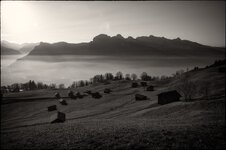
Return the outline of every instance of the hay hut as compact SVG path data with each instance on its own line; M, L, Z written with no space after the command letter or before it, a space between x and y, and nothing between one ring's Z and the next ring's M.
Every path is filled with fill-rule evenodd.
M47 107L48 111L53 111L57 109L57 106L56 105L52 105Z
M56 98L59 99L62 97L60 95L59 92L56 92L55 95Z
M104 91L104 93L108 94L112 92L111 89L106 88Z
M137 94L136 93L135 98L137 101L143 100L147 100L147 96L139 94Z
M131 86L133 88L134 88L138 87L138 83L134 82L133 82Z
M60 104L64 105L68 105L67 104L66 100L62 99L59 100Z
M158 94L158 104L162 104L160 105L166 104L177 101L179 101L181 96L176 90L172 90L172 91L165 92Z
M55 123L64 122L66 120L66 116L65 113L59 112L57 112L57 113L51 116L50 119L50 123Z
M98 99L102 97L102 95L98 92L94 92L96 93L92 93L92 97Z
M154 87L155 86L151 85L149 86L148 86L146 90L149 91L154 91Z
M141 86L146 87L147 86L147 82L142 81L141 83L140 81Z

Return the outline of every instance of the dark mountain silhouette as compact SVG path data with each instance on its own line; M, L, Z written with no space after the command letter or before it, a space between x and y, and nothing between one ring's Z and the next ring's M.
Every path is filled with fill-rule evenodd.
M22 54L18 51L13 49L7 48L1 45L1 55L17 55Z
M52 44L42 42L31 51L28 55L102 55L119 56L123 55L128 56L132 55L133 56L138 56L136 55L145 56L149 55L152 56L209 56L217 56L224 55L224 48L213 47L209 46L202 45L198 43L186 40L181 40L180 38L174 39L167 39L163 37L148 36L144 36L135 38L131 37L125 38L119 34L115 36L111 37L105 34L101 34L93 38L93 41L87 43L71 44L73 43L60 42Z

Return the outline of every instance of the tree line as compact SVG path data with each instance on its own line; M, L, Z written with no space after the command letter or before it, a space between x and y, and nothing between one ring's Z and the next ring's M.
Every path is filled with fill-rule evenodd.
M121 71L116 72L115 76L113 73L106 72L108 73L95 75L93 77L88 80L83 80L71 82L73 83L67 87L62 83L58 85L54 83L48 84L46 84L42 82L36 82L33 80L29 80L28 82L24 83L15 83L11 85L3 86L1 86L1 91L2 93L9 92L14 92L27 91L41 89L58 89L73 88L82 87L97 83L104 83L109 81L126 80L130 80L134 81L139 79L145 81L160 81L169 79L173 77L177 77L184 73L186 71L182 70L178 70L175 74L172 74L172 76L169 76L163 75L159 77L160 76L151 76L147 74L149 73L143 72L141 73L139 77L136 73L128 74L128 73L124 75Z

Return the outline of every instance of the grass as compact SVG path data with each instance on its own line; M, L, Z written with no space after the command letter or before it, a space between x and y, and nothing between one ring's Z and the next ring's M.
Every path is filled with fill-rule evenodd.
M212 92L213 96L218 95L218 96L209 100L198 100L190 102L176 102L165 105L157 105L157 94L170 88L172 84L178 84L180 80L175 80L165 83L156 82L151 84L157 85L155 92L144 91L142 87L136 88L131 88L131 81L115 81L110 84L100 84L74 89L74 91L82 92L88 90L99 92L104 96L100 99L94 99L90 96L80 99L75 100L66 98L68 105L64 106L59 104L58 100L54 99L53 96L56 91L60 92L62 96L66 97L68 90L39 90L7 94L2 102L1 109L1 149L97 149L186 149L225 149L225 96L222 91L226 91L221 79L225 79L225 74L218 74L216 67L193 73L195 80L203 80L204 77L210 79L214 84L215 89ZM56 104L58 111L66 113L66 123L50 124L49 121L50 116L57 112L47 112L47 106ZM134 96L137 93L147 95L150 100L142 101L135 101ZM110 94L103 94L104 88L110 88L113 92Z
M3 132L1 138L2 143L0 148L21 149L44 149L48 148L53 149L142 149L193 149L212 149L225 148L224 134L225 129L223 124L211 125L212 124L204 125L182 125L172 124L170 125L166 122L156 122L153 124L151 120L136 120L89 120L70 122L67 123L37 126L33 126L28 128L20 128L20 130L14 130L10 132Z

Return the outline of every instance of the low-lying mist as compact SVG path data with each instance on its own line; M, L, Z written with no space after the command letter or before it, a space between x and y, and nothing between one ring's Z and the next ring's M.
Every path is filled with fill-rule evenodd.
M152 76L171 75L178 70L183 69L192 69L196 66L203 67L210 64L214 62L215 58L207 57L209 58L195 57L149 57L151 56L143 57L126 57L94 56L31 56L27 58L20 59L15 62L7 58L1 57L1 63L5 65L1 67L1 85L8 85L14 83L21 83L26 82L30 80L40 81L48 84L50 83L54 83L58 84L63 83L67 86L71 84L73 81L84 80L88 80L95 75L100 74L105 74L106 72L110 72L114 74L119 71L123 72L123 74L130 73L136 73L139 77L142 72L146 72Z

